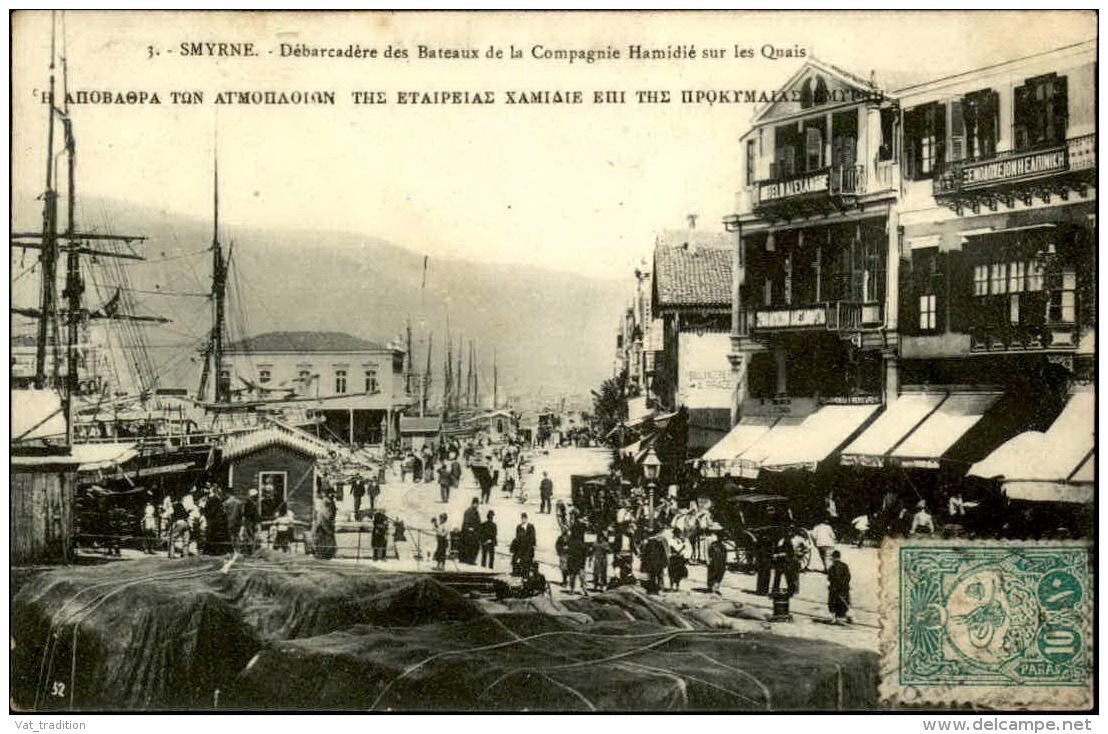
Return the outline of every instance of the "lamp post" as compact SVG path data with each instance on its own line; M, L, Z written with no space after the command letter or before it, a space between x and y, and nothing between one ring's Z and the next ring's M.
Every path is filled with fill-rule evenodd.
M656 484L659 476L662 464L652 447L643 461L643 466L644 476L647 482L648 493L648 518L650 531L653 532L654 518L654 496Z

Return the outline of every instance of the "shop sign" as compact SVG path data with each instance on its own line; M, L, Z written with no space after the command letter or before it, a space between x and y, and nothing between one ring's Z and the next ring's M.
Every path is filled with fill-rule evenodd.
M761 202L815 194L825 194L829 191L830 179L829 171L822 172L788 180L763 183L759 184L759 198Z
M961 171L961 188L966 189L978 188L1000 182L1004 182L1042 175L1062 172L1068 169L1068 161L1065 147L1051 150L1030 153L998 160L963 165Z
M763 329L776 329L821 327L826 325L826 309L822 307L810 307L810 308L758 310L755 315L755 327Z

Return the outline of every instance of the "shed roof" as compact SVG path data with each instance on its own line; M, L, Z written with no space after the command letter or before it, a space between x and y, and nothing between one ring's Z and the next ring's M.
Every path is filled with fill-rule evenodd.
M327 443L296 429L274 426L264 428L234 437L228 440L223 449L223 459L234 459L262 449L277 446L287 448L300 453L319 458L327 457L333 449Z

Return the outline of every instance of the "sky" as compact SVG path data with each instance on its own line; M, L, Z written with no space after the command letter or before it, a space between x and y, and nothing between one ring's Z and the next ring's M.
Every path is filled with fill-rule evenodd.
M78 139L78 188L82 195L103 197L203 219L211 212L213 152L218 146L223 229L272 227L352 232L381 237L437 259L456 258L522 263L603 278L625 278L652 246L656 231L684 226L686 214L697 213L701 228L717 228L733 206L740 173L739 140L755 108L749 104L681 104L680 90L777 89L803 64L799 51L889 85L924 80L1096 37L1093 12L942 12L482 13L285 13L77 11L64 17L70 90L158 92L162 105L75 105L72 112ZM46 111L38 95L47 85L50 14L23 11L12 20L12 184L17 194L41 192ZM221 90L334 91L335 106L225 106L212 103ZM409 58L340 59L280 58L281 43L331 47L406 48ZM495 105L397 105L399 91L495 91ZM582 91L582 105L505 105L506 91ZM253 43L257 57L182 56L181 43ZM536 45L548 50L618 49L624 58L590 63L531 57ZM629 60L626 53L632 44L661 49L693 45L696 59ZM418 59L419 44L439 48L477 48L482 59ZM169 105L170 91L201 91L204 104ZM669 91L671 104L638 104L636 90ZM595 90L624 91L626 104L604 105L591 102ZM385 105L354 105L354 91L384 91ZM523 59L484 59L490 47L510 55L511 45L523 52ZM735 58L735 48L750 49L755 58ZM703 58L706 49L720 49L724 58Z

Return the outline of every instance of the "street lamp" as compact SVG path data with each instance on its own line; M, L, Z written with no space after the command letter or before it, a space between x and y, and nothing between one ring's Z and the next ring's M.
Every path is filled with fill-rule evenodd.
M648 494L649 522L650 530L653 531L654 519L654 493L657 480L659 476L662 463L657 456L653 448L650 448L646 456L643 461L643 466L644 476L647 482Z

